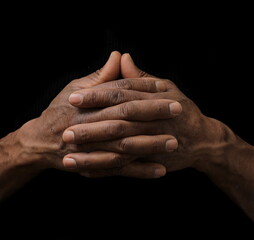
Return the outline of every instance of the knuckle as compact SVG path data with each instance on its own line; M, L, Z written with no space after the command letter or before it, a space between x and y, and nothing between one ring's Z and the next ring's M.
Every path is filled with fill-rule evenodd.
M150 75L145 72L141 70L140 69L138 74L140 78L146 77L150 77L148 76Z
M112 90L114 91L110 91L109 96L110 101L112 105L120 103L124 101L125 97L124 92L120 90Z
M124 118L128 118L132 116L134 110L134 106L133 103L129 102L129 103L124 104L119 107L119 114L122 118L126 119Z
M130 80L128 79L123 79L125 80L121 80L114 82L116 83L116 87L129 90L130 89L132 89L132 84Z
M158 102L160 103L156 104L156 112L158 115L162 115L164 113L165 107L164 109L165 103ZM166 110L168 108L167 106Z
M87 129L86 129L83 127L75 131L75 138L79 141L87 141L89 139L89 135Z
M119 141L119 146L118 146L120 151L123 152L128 152L128 150L130 145L130 141L125 138Z
M92 91L88 94L87 98L89 102L90 100L90 103L94 105L95 104L97 104L97 100L98 102L97 97L97 96L96 92Z
M153 140L153 141L150 147L152 153L157 153L161 151L161 145L160 141L157 140Z
M156 86L155 87L155 82L153 81L150 80L152 79L143 79L142 84L142 88L147 92L155 92Z
M119 137L123 136L126 130L126 126L125 128L124 124L120 123L113 123L115 124L111 124L107 129L107 134L111 137Z

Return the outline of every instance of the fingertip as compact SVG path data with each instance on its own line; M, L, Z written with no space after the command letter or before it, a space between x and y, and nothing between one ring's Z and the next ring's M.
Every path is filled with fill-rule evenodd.
M125 78L136 78L140 77L140 74L141 70L137 68L137 67L134 62L130 54L128 53L126 53L122 55L121 60L121 73L124 79Z
M63 160L63 163L64 167L65 167L69 169L76 169L77 168L77 164L75 160L74 159L69 157L65 157Z
M121 60L121 71L123 78L136 78L149 77L153 77L152 75L148 74L137 67L134 61L129 53L126 53L122 55Z
M75 138L74 132L70 130L65 130L62 136L63 141L67 143L73 143Z
M178 141L174 138L167 140L166 143L166 150L167 152L171 152L177 149L178 147Z
M175 116L179 115L182 111L182 105L178 102L172 102L174 103L170 103L169 106L171 115Z
M116 80L119 77L120 71L121 53L117 51L112 51L105 65L101 68L99 72L100 72L99 77L96 81L98 82L96 83L102 83L104 82ZM98 74L98 71L97 72Z
M132 57L131 57L130 53L124 53L121 58L121 64L125 65L126 64L133 67L137 68Z
M166 92L168 90L167 83L164 81L158 80L160 81L156 81L155 84L157 92Z
M122 56L120 52L116 50L115 50L113 51L112 51L109 57L109 59L112 57L116 57L114 56L121 57Z
M82 104L83 100L83 96L81 94L77 93L74 93L70 95L68 101L69 99L69 102L73 105L78 106Z
M160 167L155 168L154 173L154 178L159 178L165 176L167 172L165 167L161 165Z
M126 59L132 62L133 64L134 62L130 54L131 53L125 53L122 55L122 59Z

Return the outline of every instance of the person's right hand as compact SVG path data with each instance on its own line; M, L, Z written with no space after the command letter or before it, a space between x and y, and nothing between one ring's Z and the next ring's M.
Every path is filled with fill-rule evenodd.
M165 167L157 163L143 163L135 162L129 165L128 164L140 156L140 152L145 148L150 150L146 154L161 153L174 150L177 146L176 144L167 144L168 140L176 141L173 136L166 134L157 136L156 143L156 147L150 147L154 145L154 137L146 136L145 142L140 136L133 139L133 147L130 155L128 150L119 153L105 149L104 151L93 151L97 141L100 142L110 140L119 134L120 128L116 132L114 127L118 125L117 119L123 119L126 109L119 106L115 106L114 110L105 108L103 112L95 108L87 109L80 109L71 105L68 100L71 93L95 86L108 81L116 80L119 76L121 55L117 52L113 52L105 66L100 70L86 77L73 81L65 87L42 114L39 118L33 120L24 125L17 133L17 137L20 143L23 147L13 154L13 159L19 159L20 157L36 159L36 165L40 164L40 168L55 168L75 172L81 172L86 170L107 169L118 169L125 165L128 165L120 174L126 176L145 178L152 178L161 176L166 173ZM153 104L144 110L142 105L128 108L129 111L135 113L133 120L148 117L148 119L166 119L177 116L180 112L173 113L168 106L176 101L165 100L162 102ZM95 136L86 136L86 132L80 132L74 136L74 131L71 131L71 126L83 123L87 123L92 117L93 123L88 126L98 130ZM140 135L140 129L143 129L145 134L147 132L142 122L124 132L125 136ZM93 146L87 142L80 144L73 144L78 142L77 136L81 135L83 140L86 137L93 142ZM69 155L74 152L79 152L82 157L78 157L74 160ZM78 103L80 97L72 95L70 101ZM114 104L118 96L112 96L109 100ZM86 102L92 102L95 98L91 96ZM69 154L62 162L63 157ZM107 129L101 132L100 129ZM99 103L98 105L93 107L100 107ZM104 121L109 119L113 121ZM118 143L112 143L117 145Z

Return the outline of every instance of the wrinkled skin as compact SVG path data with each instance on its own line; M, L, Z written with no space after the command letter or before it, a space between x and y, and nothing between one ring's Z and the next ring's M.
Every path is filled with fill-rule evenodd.
M105 83L91 88L78 91L74 94L79 94L83 97L84 101L78 105L74 103L74 106L84 109L89 109L95 106L108 107L107 111L114 110L115 106L121 106L126 109L143 103L143 108L150 108L154 102L158 102L167 99L174 100L182 104L182 113L177 117L170 119L156 120L147 118L146 126L138 129L139 134L156 135L167 134L175 136L178 141L178 149L174 152L150 155L143 157L141 153L150 149L141 149L140 154L140 161L148 162L146 161L157 162L164 165L168 171L173 171L183 169L187 167L196 167L208 154L218 154L220 146L224 146L225 140L231 131L218 121L204 116L194 102L184 95L176 86L172 81L155 77L141 71L134 65L129 55L127 54L122 56L121 69L124 79ZM127 137L123 138L132 128L136 128L137 121L141 121L137 116L138 112L132 107L132 111L125 110L124 119L131 120L131 122L119 121L118 124L112 125L113 136L118 139L114 141L91 144L89 145L95 150L108 150L120 153L124 151L117 146L124 141L124 146L130 153L133 145L133 137ZM107 129L94 129L87 123L70 127L69 130L75 131L75 139L74 143L82 143L82 141L93 141L92 136L97 135L99 131L104 131ZM100 171L87 171L88 175L96 177L111 175L112 172ZM74 158L79 155L71 154L70 156ZM234 141L236 137L232 136L232 139L227 140ZM96 120L91 117L90 121ZM83 136L80 132L86 133ZM216 147L217 152L213 152Z
M131 162L139 158L139 151L143 148L152 150L146 153L156 153L171 152L177 148L177 141L173 136L166 134L161 134L157 136L156 143L153 136L147 136L143 142L144 137L136 137L131 154L128 149L124 149L120 152L110 150L113 145L116 149L120 144L109 140L117 138L117 134L112 127L112 123L116 127L124 118L125 107L117 106L113 109L109 108L100 108L99 104L95 104L93 108L81 109L71 105L68 100L71 93L97 86L104 82L117 79L120 73L120 66L121 54L114 51L105 66L100 70L86 77L79 79L73 81L65 87L51 103L48 108L44 111L40 117L25 124L17 134L22 141L22 145L27 146L27 152L35 152L38 159L37 164L41 164L40 168L55 168L75 172L81 172L88 169L113 169L113 173L117 169L121 169L121 175L126 176L139 177L143 178L158 177L165 175L165 167L160 164L152 163L145 163ZM166 119L176 117L181 111L181 107L178 102L174 112L170 112L169 104L176 102L169 99L155 103L153 107L143 109L144 103L137 107L132 105L129 109L130 112L137 111L140 113L139 117L141 121L145 121L147 117L151 119ZM73 144L76 142L68 142L70 135L63 133L65 129L71 126L84 123L92 123L95 129L105 128L105 131L101 131L95 136L93 136L93 143L89 143L88 139L84 139L80 144ZM139 129L143 128L143 134L147 133L143 123L140 121L132 132L127 131L124 136L138 135ZM73 159L69 157L62 160L65 155L74 152L80 152L86 157L79 161L76 157L76 161L73 165ZM102 150L97 146L103 140L111 145ZM116 98L111 98L111 105L115 104ZM95 97L89 97L87 102L95 100ZM167 144L167 140L173 140L173 144ZM156 148L149 147L156 144ZM85 133L80 132L84 138ZM161 111L157 112L158 107ZM121 121L116 120L121 118Z
M154 77L143 72L136 67L128 54L121 56L118 52L113 54L103 69L82 79L72 81L55 99L39 118L29 122L15 132L0 140L0 200L15 191L44 169L53 168L81 173L86 176L97 177L116 175L145 178L155 178L165 175L166 171L179 170L188 167L193 167L205 173L224 191L254 220L254 151L253 147L236 136L229 128L219 121L204 116L195 104L182 93L172 82ZM120 71L124 80L113 81L119 78Z
M178 101L182 107L182 112L177 118L149 122L150 128L146 128L147 134L172 134L177 138L179 146L177 150L169 153L157 154L152 154L148 157L141 154L137 161L149 162L150 161L159 163L164 165L168 171L173 171L182 169L188 167L193 167L203 172L234 201L238 204L245 213L254 221L254 148L236 135L224 124L214 119L209 118L203 115L195 104L182 93L171 81L159 79L148 74L137 68L128 54L124 54L121 59L121 73L124 80L106 83L96 87L101 89L102 93L98 92L94 96L92 103L88 104L84 102L76 107L92 107L95 103L101 106L106 106L110 105L110 99L108 90L104 88L117 88L119 93L113 95L119 96L114 104L119 104L125 102L131 106L137 105L142 101L147 101L145 106L149 108L153 102L167 99ZM121 175L121 168L114 172L114 170L86 171L82 174L95 177L99 177L111 175ZM106 148L112 151L121 152L123 148L115 148L111 141L107 143L97 144L96 149L102 150ZM132 150L133 142L133 137L127 138L116 141L124 144L124 149ZM95 89L86 89L77 92L82 96L85 92L87 96ZM136 115L129 111L125 111L125 117L132 119ZM94 130L90 129L86 131L87 136L92 135ZM82 143L82 138L77 130L77 139ZM80 125L76 128L85 128L85 125ZM157 148L157 143L149 146L156 148ZM133 124L136 124L132 122L128 126L129 129ZM120 136L124 135L124 130L122 130ZM143 153L149 149L142 149ZM152 102L144 99L153 99ZM131 90L137 90L136 94ZM160 89L163 93L157 93ZM75 157L75 152L71 157ZM143 134L141 127L140 133ZM74 102L69 101L74 105ZM75 126L70 127L75 129Z
M152 149L147 153L154 153L173 152L177 147L177 141L173 136L165 134L157 136L156 141L153 136L145 136L145 142L143 137L138 136L138 131L134 129L130 134L126 132L126 136L137 136L133 142L132 154L129 154L128 149L123 149L122 153L112 152L109 148L104 151L92 151L95 147L97 142L102 139L109 140L113 137L114 133L109 131L111 137L105 137L105 132L100 132L93 140L93 147L87 142L77 145L73 143L66 143L66 140L70 140L70 135L66 134L65 129L73 125L88 122L98 122L98 126L111 129L112 121L117 126L119 119L123 119L122 113L125 112L123 108L117 106L112 112L112 109L79 109L71 105L68 100L71 93L92 87L106 82L115 80L119 78L120 72L121 54L118 52L113 52L104 67L96 72L80 79L74 80L63 89L42 114L41 116L26 123L21 128L5 137L0 140L0 200L6 198L40 172L46 169L51 168L74 172L82 172L88 169L110 169L113 175L118 175L143 178L157 178L165 175L166 170L163 165L156 163L142 163L135 161L139 156L140 148ZM177 102L172 113L168 105L176 102L171 100L164 100L164 102L158 102L152 107L143 109L143 104L138 107L133 106L129 110L132 112L133 107L139 112L140 120L146 121L146 117L153 119L165 119L175 117L181 113L181 106ZM73 159L62 157L73 152L80 152L87 157L75 162ZM143 121L137 125L137 130L143 126ZM102 125L103 120L112 120L108 122ZM157 147L149 148L155 144ZM159 113L157 109L163 109Z

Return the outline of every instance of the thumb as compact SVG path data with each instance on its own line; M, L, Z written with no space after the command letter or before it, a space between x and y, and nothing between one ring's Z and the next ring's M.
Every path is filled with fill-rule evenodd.
M123 78L134 78L151 77L155 77L139 69L135 64L129 53L126 53L122 55L121 60L121 73Z
M120 52L116 51L115 51L111 53L111 54L105 65L100 69L93 73L83 78L79 79L80 83L82 83L82 87L85 88L90 87L101 84L102 83L110 81L117 80L120 74L120 68L121 56ZM86 79L86 81L85 82L82 80Z

